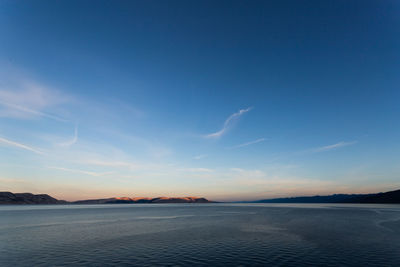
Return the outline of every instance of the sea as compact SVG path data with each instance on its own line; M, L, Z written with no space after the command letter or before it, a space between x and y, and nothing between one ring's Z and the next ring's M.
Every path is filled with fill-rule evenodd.
M0 266L257 266L400 266L400 205L340 204L241 204L214 203L210 204L119 204L95 205L0 205Z

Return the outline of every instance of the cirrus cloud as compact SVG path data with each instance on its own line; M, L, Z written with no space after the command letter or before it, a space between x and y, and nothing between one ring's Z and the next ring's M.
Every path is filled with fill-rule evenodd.
M254 108L250 107L246 109L242 109L237 112L230 115L225 121L223 127L219 131L205 135L206 138L218 138L225 134L232 126L232 124L236 121L244 114L248 112Z

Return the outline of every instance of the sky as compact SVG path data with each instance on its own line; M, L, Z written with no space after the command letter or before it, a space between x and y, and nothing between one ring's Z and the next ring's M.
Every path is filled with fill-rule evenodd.
M246 200L315 194L379 192L400 189L400 74L400 2L395 0L275 1L52 1L18 1L0 0L0 191L47 193L59 199L71 200L123 196L134 197L181 196L197 196L219 201Z

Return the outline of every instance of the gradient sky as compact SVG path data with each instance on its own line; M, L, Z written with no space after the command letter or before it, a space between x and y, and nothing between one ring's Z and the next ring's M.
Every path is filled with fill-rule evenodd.
M1 1L0 5L0 191L47 193L58 198L70 200L118 196L202 196L215 200L241 200L313 194L378 192L400 188L400 1L348 1L69 1Z

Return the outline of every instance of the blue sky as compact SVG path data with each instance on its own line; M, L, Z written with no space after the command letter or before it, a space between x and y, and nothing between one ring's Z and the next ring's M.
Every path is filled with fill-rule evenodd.
M0 1L0 189L16 192L48 193L56 197L69 200L117 196L202 196L217 200L239 200L310 194L375 192L396 189L400 187L400 91L398 87L400 83L400 5L397 1Z

